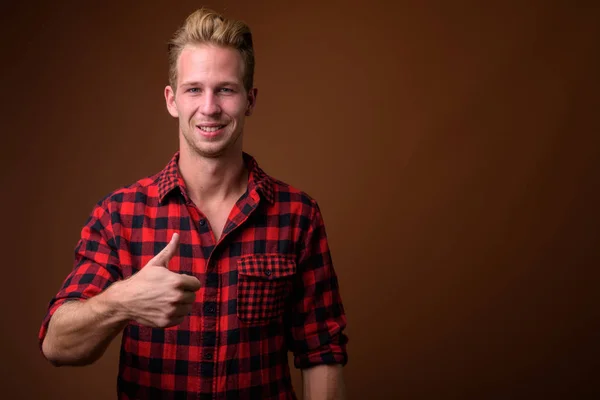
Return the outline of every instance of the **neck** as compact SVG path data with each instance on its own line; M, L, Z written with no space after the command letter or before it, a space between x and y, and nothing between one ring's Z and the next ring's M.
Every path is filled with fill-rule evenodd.
M187 188L188 194L193 202L200 208L204 205L210 205L227 201L235 197L237 199L247 188L248 173L246 170L241 152L234 152L215 158L208 158L202 157L189 150L181 149L179 161L179 169Z

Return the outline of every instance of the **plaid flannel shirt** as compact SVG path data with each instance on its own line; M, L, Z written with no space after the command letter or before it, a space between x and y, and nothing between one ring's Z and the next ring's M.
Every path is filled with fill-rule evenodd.
M66 301L86 299L99 294L115 281L130 277L166 246L174 232L181 234L179 250L169 263L169 270L197 277L202 283L191 313L180 325L163 329L147 327L131 320L123 331L117 387L119 399L165 398L185 399L295 399L288 363L288 351L293 352L295 368L305 368L321 364L347 364L345 325L346 319L331 258L322 217L317 202L305 193L267 175L249 154L243 154L249 173L248 190L237 202L227 220L220 240L216 242L207 220L187 195L186 188L178 169L177 153L160 173L113 192L96 205L84 227L75 250L74 267L60 290L50 303L39 333L40 346L45 336L51 315Z

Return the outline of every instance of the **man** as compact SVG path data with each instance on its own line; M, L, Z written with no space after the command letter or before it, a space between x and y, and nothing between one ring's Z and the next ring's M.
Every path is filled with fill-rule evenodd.
M111 340L123 331L118 382L119 399L168 398L221 399L295 399L287 361L288 351L293 351L295 367L301 368L306 399L342 399L344 395L341 367L347 363L345 326L346 320L318 203L306 194L265 174L251 156L241 150L245 117L251 115L256 103L257 89L253 87L254 61L251 32L244 23L227 19L205 8L190 15L169 44L170 81L164 92L168 112L179 121L180 148L162 172L111 193L94 207L75 250L75 265L58 294L51 301L39 335L42 352L54 365L87 365L101 357Z

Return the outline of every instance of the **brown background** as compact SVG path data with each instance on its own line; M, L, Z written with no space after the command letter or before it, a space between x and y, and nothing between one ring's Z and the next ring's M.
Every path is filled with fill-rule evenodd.
M599 310L597 298L599 249L599 94L600 2L427 2L252 2L232 0L205 4L247 22L254 30L257 59L258 108L247 124L245 146L267 172L312 194L322 206L349 320L350 362L345 370L349 399L485 399L588 398L600 393ZM2 166L3 254L1 356L2 398L99 399L115 398L118 346L115 342L103 359L87 368L52 368L39 354L36 335L46 307L72 266L72 252L81 228L94 203L110 191L161 169L177 147L176 122L166 112L162 92L167 76L166 41L185 16L203 3L192 1L37 2L8 2L2 5Z

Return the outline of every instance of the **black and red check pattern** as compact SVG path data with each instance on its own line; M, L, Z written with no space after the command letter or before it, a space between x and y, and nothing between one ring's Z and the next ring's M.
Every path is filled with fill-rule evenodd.
M284 310L284 304L287 294L292 291L292 279L296 272L295 260L291 256L275 254L273 255L254 255L238 258L238 284L237 311L239 319L248 323L260 323L280 316Z
M179 326L164 329L152 328L131 321L123 332L118 381L119 399L173 398L177 399L295 399L288 364L288 351L293 351L295 367L302 368L323 364L347 363L345 326L346 319L331 258L322 217L317 203L306 194L265 174L251 156L244 152L244 159L249 172L248 190L237 202L226 223L221 239L216 242L208 221L188 197L183 179L178 171L177 153L163 171L112 193L97 204L85 225L75 251L75 265L59 292L51 301L39 334L40 344L44 339L51 316L64 301L87 299L101 292L117 280L130 277L166 246L174 232L180 233L180 248L169 264L170 271L196 276L202 285L190 316Z

